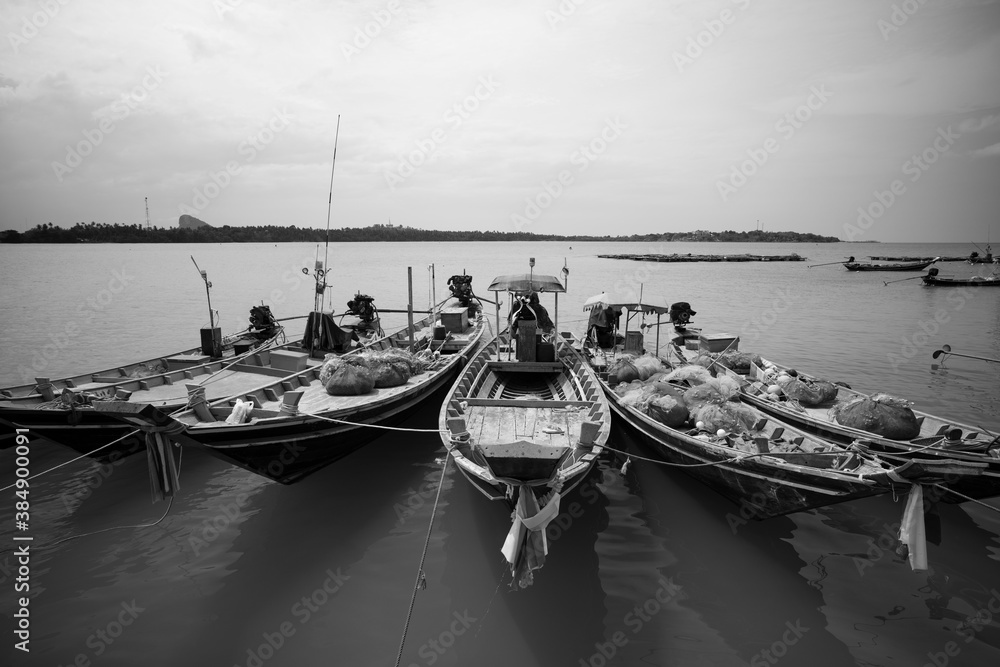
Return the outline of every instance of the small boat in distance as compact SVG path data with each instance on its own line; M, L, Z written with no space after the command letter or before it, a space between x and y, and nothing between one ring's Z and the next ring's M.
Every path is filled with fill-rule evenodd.
M856 262L852 255L843 265L848 271L921 271L942 258L936 257L928 261L924 261L901 263L890 263L886 264L866 263Z
M974 276L966 278L956 278L940 277L939 272L937 268L931 268L926 275L921 276L923 284L929 286L960 287L979 287L1000 286L1000 276L996 272L987 276Z
M611 411L594 374L558 330L558 315L554 324L534 297L539 294L556 293L556 313L559 293L566 287L554 276L523 274L496 277L488 289L495 292L497 328L500 332L500 292L510 293L514 305L507 327L477 354L449 392L438 418L443 442L465 478L488 499L505 502L514 512L513 524L501 551L512 569L512 588L524 588L533 582L534 572L543 566L548 549L546 528L559 512L560 499L578 485L594 466L610 433Z

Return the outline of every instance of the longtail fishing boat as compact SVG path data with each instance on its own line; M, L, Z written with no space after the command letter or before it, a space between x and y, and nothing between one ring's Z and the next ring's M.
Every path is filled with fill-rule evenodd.
M862 448L828 442L742 399L739 382L727 377L714 377L706 367L689 364L685 355L677 365L646 349L641 330L626 335L623 345L616 338L602 341L593 331L580 344L617 417L650 458L677 467L739 505L741 518L763 519L842 502L910 489L914 482L934 482L979 476L985 467L983 463L946 460L914 460L892 464ZM686 303L674 304L673 313L684 312L675 320L680 338L696 344L683 346L687 353L736 348L738 337L707 335L687 328L691 311ZM599 300L589 306L617 313L667 315L671 309L648 303L612 303ZM605 315L605 320L615 321L619 315Z
M940 257L936 257L928 261L924 261L900 263L883 263L885 264L855 262L853 255L842 265L849 271L919 271L924 269L936 262L940 261Z
M448 393L439 416L443 442L464 477L488 499L501 502L513 511L513 523L501 550L512 571L512 588L524 588L533 582L535 572L543 566L548 550L546 528L559 512L560 500L579 484L593 468L607 440L612 422L609 406L592 371L563 335L558 335L558 314L552 322L536 297L540 294L554 294L558 313L558 294L566 290L557 277L532 273L496 277L488 289L495 293L497 330L502 332L480 350ZM501 331L500 314L501 293L509 294L512 305L507 326Z

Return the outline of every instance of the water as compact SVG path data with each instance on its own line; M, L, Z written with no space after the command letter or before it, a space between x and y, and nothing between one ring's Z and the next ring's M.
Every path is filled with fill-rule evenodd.
M902 515L903 499L876 498L759 522L741 522L737 507L679 472L636 460L620 475L621 460L607 459L565 503L547 561L532 588L511 594L499 550L510 523L507 510L484 499L449 465L423 564L428 588L417 593L401 665L850 665L995 664L1000 656L1000 513L983 507L944 505L928 523L930 571L916 573L894 552L893 527ZM191 449L183 454L180 492L172 505L150 504L145 459L137 456L105 469L90 461L74 461L31 482L31 654L14 651L11 631L17 561L12 553L14 489L0 491L0 599L5 610L3 664L190 665L393 665L397 655L443 463L443 449L435 434L413 433L382 438L298 484L284 488ZM1000 290L965 291L923 287L918 280L882 284L914 274L848 273L841 266L806 267L855 255L966 255L965 244L633 244L567 242L492 244L356 244L331 247L333 305L339 312L356 291L368 292L385 309L406 308L406 266L413 266L415 307L428 303L428 265L434 262L439 300L448 276L467 270L481 294L494 275L527 271L531 255L540 274L569 269L569 292L559 300L559 328L583 331L585 298L602 291L624 300L689 301L706 331L741 333L741 348L862 389L904 396L926 411L1000 431L999 365L956 357L934 370L930 354L947 342L958 352L1000 358ZM279 318L302 314L312 307L312 282L299 272L315 261L315 245L0 246L3 312L0 386L101 368L194 346L208 317L204 286L188 255L207 271L224 332L244 328L250 305L265 299ZM801 254L809 262L652 264L596 258L614 252ZM68 450L34 441L30 469L39 473L72 458ZM0 487L14 481L13 450L0 451ZM408 425L433 429L438 406L430 405ZM941 271L972 276L976 267L946 263ZM386 315L387 325L403 325L405 315ZM631 444L616 432L611 444L626 449ZM287 322L297 336L303 320Z

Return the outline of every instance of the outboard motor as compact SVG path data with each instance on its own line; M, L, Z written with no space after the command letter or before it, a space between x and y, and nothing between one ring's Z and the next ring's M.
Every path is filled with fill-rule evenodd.
M347 302L348 309L347 313L356 316L362 321L358 326L358 331L377 331L379 324L378 320L377 309L373 303L375 298L358 292L353 299Z
M462 306L467 307L470 305L471 301L474 296L472 288L472 275L454 275L449 278L447 283L453 297L457 299Z
M669 316L675 327L679 329L685 328L691 321L691 317L695 315L697 311L693 311L688 302L678 302L672 304L669 311Z
M269 306L263 304L258 306L253 306L250 310L249 322L250 326L248 331L251 335L259 340L265 340L271 338L276 335L281 328L273 316Z

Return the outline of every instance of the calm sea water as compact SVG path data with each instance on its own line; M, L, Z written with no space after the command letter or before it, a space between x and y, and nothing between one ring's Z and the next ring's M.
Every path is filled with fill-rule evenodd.
M979 506L941 506L929 525L929 572L914 572L894 551L894 533L906 499L876 498L759 522L742 523L735 506L678 471L635 460L621 475L621 459L608 459L564 505L577 504L551 531L551 555L531 588L512 593L499 549L510 524L506 509L483 498L448 466L424 563L427 586L416 597L400 665L420 665L987 665L1000 660L1000 512ZM0 599L4 607L2 665L394 665L442 470L443 449L435 433L390 434L294 486L283 487L194 451L183 454L180 492L171 506L150 503L144 456L103 469L89 460L75 461L31 481L31 654L14 651L14 489L0 491ZM862 389L904 396L926 411L1000 431L1000 365L956 357L933 369L931 354L946 343L959 352L1000 359L1000 291L924 288L918 280L883 283L916 274L848 273L841 266L807 267L856 255L967 255L968 245L510 243L506 244L356 244L330 247L333 305L338 312L357 290L372 295L383 309L405 308L409 265L416 308L429 302L429 265L434 263L437 299L444 297L447 277L467 270L480 294L496 274L528 271L528 257L536 257L535 272L555 274L569 266L569 291L559 302L560 329L583 331L585 299L604 290L615 298L691 302L705 331L741 333L741 348ZM279 318L303 314L313 306L312 283L299 272L316 260L315 245L0 246L2 333L0 386L110 366L194 346L208 318L205 288L189 256L207 271L224 332L244 328L250 305L265 301ZM809 262L654 264L596 258L614 252L801 254ZM70 451L33 440L30 471L37 473L71 460ZM14 481L13 451L0 451L0 487ZM430 405L408 424L415 429L434 428L438 405ZM941 272L972 276L977 270L966 264L945 264ZM616 433L611 444L624 450L632 444Z

